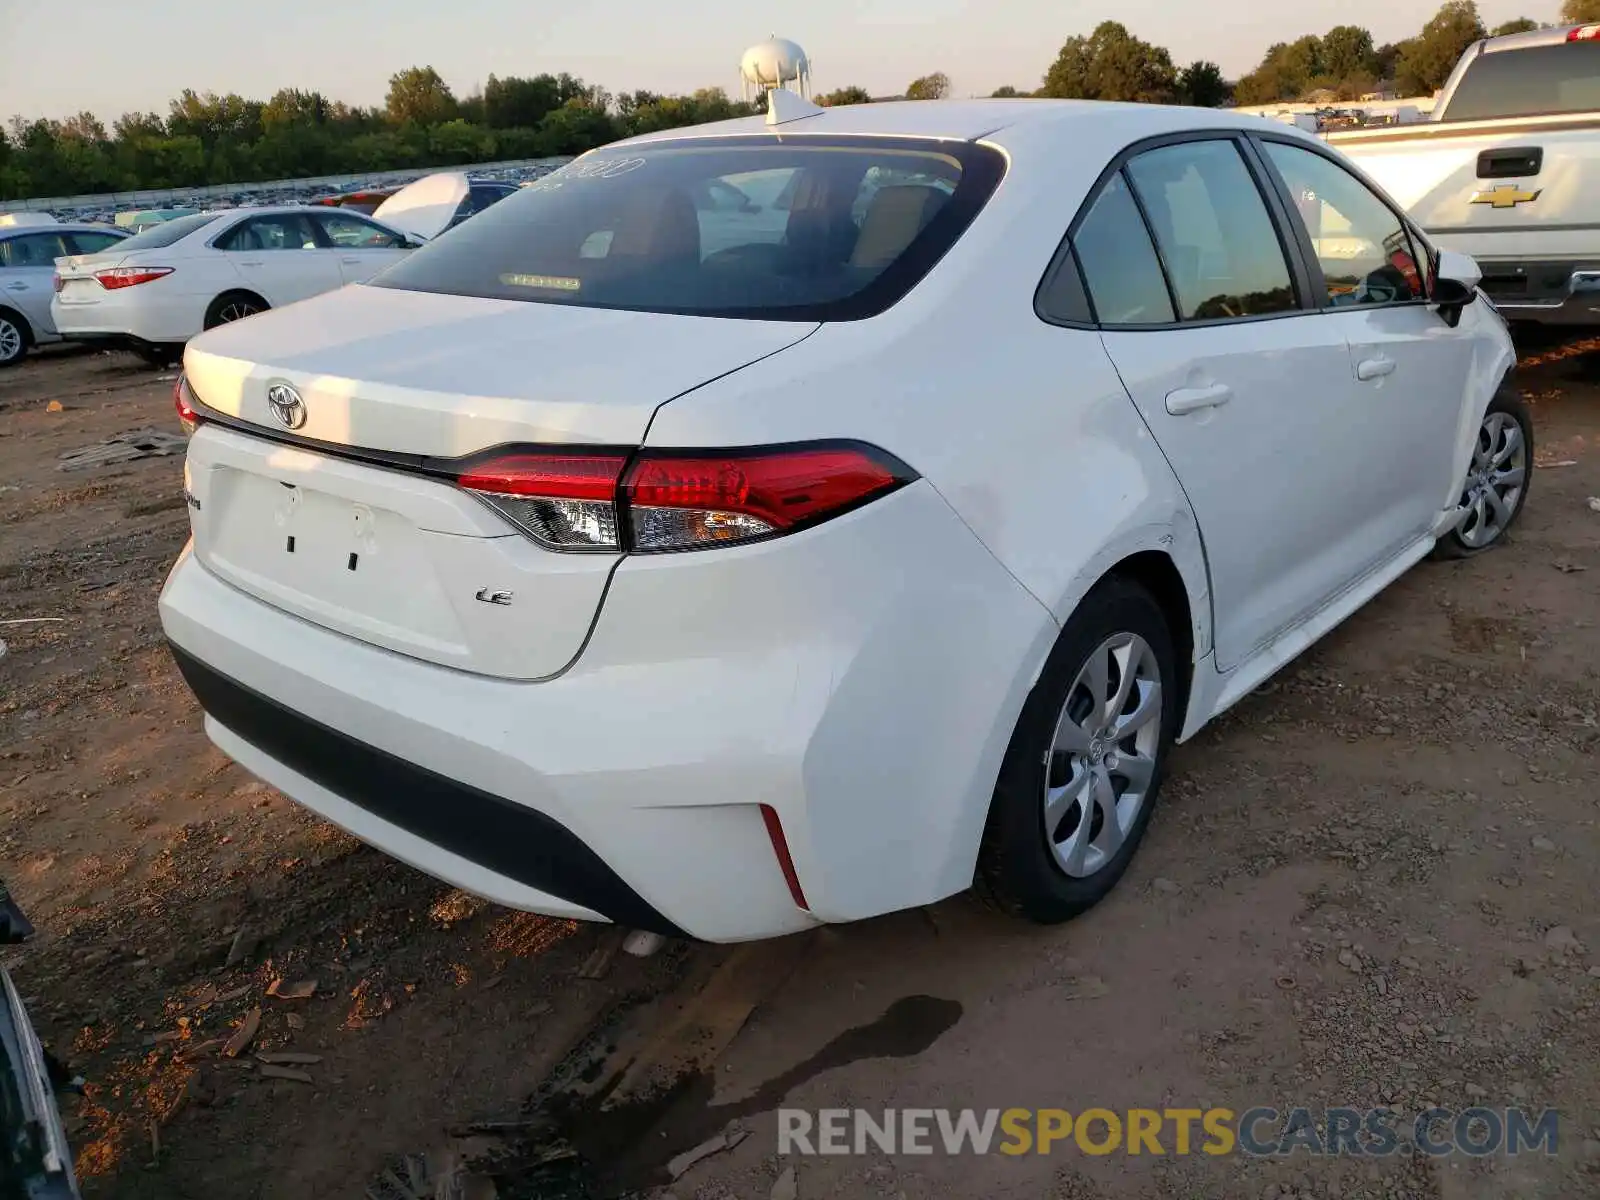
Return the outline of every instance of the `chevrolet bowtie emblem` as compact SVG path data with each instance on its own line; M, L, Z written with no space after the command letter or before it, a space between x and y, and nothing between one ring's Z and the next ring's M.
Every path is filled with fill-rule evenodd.
M1524 190L1513 184L1503 184L1491 189L1480 190L1474 194L1470 202L1474 204L1487 204L1496 209L1511 208L1521 204L1535 201L1542 193L1542 189Z

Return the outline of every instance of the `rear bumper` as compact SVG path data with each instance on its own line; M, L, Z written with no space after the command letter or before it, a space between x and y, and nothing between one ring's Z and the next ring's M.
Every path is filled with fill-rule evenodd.
M1582 263L1560 262L1487 261L1480 264L1484 274L1481 287L1508 320L1546 324L1579 326L1600 325L1600 260Z
M745 941L931 902L968 887L1000 760L1038 664L1055 638L1056 625L924 482L794 537L713 552L628 558L618 566L587 647L567 672L539 684L468 674L348 638L268 605L219 579L186 550L169 577L159 603L164 628L205 710L208 736L247 769L368 843L464 889L523 910L677 931L710 941ZM763 805L777 813L808 907L796 906L763 817Z
M81 342L122 339L122 346L181 346L201 331L208 301L206 297L179 291L139 293L146 289L164 289L171 280L158 280L135 287L108 292L93 304L62 304L58 298L51 303L51 316L57 330L65 340Z

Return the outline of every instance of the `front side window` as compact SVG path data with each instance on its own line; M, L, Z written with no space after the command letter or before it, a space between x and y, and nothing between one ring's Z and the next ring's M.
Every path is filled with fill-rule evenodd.
M309 216L298 213L285 213L251 218L219 238L216 244L217 249L232 251L314 250L320 248Z
M34 267L52 267L56 258L72 254L60 232L23 235L0 241L0 265L11 268Z
M802 320L860 319L888 307L928 272L976 215L1002 174L1004 160L995 150L967 142L767 136L672 141L593 152L525 186L385 272L375 283L392 288L538 302L718 316Z
M1333 307L1399 303L1426 300L1426 288L1416 251L1402 221L1372 190L1344 168L1317 153L1280 142L1263 142L1267 157L1283 179L1309 235L1326 283L1326 303Z
M1147 151L1130 160L1126 169L1152 226L1183 320L1211 320L1253 317L1294 310L1298 305L1288 263L1266 204L1235 142L1221 139L1180 143Z
M1175 315L1160 264L1146 225L1120 171L1104 188L1077 229L1073 241L1097 320L1104 325L1155 324L1170 323ZM1060 270L1071 271L1070 262Z
M395 234L380 226L351 215L337 212L330 212L325 214L317 214L315 218L336 248L395 248L402 245L401 239Z

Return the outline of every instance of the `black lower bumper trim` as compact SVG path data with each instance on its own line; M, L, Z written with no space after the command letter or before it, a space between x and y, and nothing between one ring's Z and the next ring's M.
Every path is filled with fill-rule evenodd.
M212 669L175 644L170 646L180 672L208 714L257 749L352 804L442 848L522 884L601 914L620 925L680 937L686 935L640 896L577 836L548 816L504 798L452 780L352 738L293 711Z

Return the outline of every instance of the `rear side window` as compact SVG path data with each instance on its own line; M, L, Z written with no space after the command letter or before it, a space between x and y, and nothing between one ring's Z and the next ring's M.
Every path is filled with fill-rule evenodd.
M1097 319L1103 325L1149 324L1170 323L1175 316L1160 264L1146 225L1120 171L1103 189L1077 230L1074 243ZM1062 272L1071 270L1070 264L1063 264Z
M119 249L133 251L167 247L218 219L221 214L209 214L203 213L174 219L154 226L122 242Z
M1126 169L1152 226L1184 320L1211 320L1260 316L1295 309L1298 305L1284 252L1265 202L1235 143L1228 139L1178 143L1148 151L1131 160Z
M320 248L312 223L306 214L290 213L257 217L244 221L218 239L214 246L220 250L237 251L312 250Z
M1600 42L1588 40L1480 54L1471 60L1439 120L1458 121L1582 112L1600 109Z
M991 194L1005 168L999 152L972 143L870 138L838 139L789 135L669 141L595 152L536 180L386 271L375 284L393 288L536 302L717 316L802 320L847 320L871 316L899 300L955 242Z

